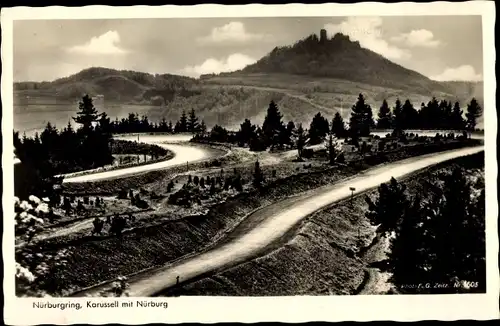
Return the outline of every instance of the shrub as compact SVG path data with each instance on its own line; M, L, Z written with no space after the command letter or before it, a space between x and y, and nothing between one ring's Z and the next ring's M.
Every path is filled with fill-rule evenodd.
M227 191L227 189L228 191L230 186L232 182L232 181L230 177L226 177L225 180L224 184L223 189Z
M195 176L193 180L194 183L197 187L199 184L200 180L198 176Z
M200 187L205 188L205 179L202 177L199 182L200 186Z
M237 176L233 178L232 182L232 186L235 190L239 192L243 191L242 182L242 180L240 176L238 174Z
M272 178L276 178L277 171L274 169L273 168L271 175L272 173Z
M313 157L314 153L315 152L311 149L308 149L306 148L302 150L302 155L300 155L304 158L308 159Z

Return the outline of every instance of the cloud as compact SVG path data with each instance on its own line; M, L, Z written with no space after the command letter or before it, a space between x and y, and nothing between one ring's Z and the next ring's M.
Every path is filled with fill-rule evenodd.
M227 58L220 60L214 58L210 58L204 61L202 64L193 66L188 66L182 69L182 73L191 76L197 77L202 74L218 73L223 72L229 72L239 70L247 66L256 62L255 59L243 54L237 53L228 56Z
M440 45L441 41L434 39L434 35L431 31L423 29L418 30L413 30L408 33L402 33L401 35L397 36L391 38L392 41L401 43L406 45L410 47L423 47L434 48Z
M231 42L242 43L252 41L257 41L270 40L271 36L267 34L254 34L247 32L243 23L234 21L222 26L213 28L210 34L204 37L198 38L198 42L203 44L212 43L222 43Z
M477 74L473 66L467 65L463 65L455 68L446 68L443 73L438 75L432 76L430 78L437 81L481 81L483 78L481 74Z
M120 36L117 31L109 31L97 37L92 37L88 42L82 45L78 45L68 48L66 52L92 55L96 54L101 55L107 55L111 54L115 55L120 54L126 54L128 51L119 47L117 43L120 43Z
M408 59L412 56L409 51L390 44L385 40L383 39L381 27L382 23L382 18L378 17L351 17L338 24L326 24L324 27L327 31L330 37L337 33L341 33L348 36L352 41L358 41L362 47L369 49L384 56L389 59Z

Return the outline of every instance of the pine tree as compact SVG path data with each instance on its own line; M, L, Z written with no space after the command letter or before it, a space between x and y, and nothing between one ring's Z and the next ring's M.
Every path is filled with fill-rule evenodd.
M243 123L240 125L240 129L237 133L236 135L238 142L241 147L245 146L246 144L250 144L251 139L255 137L256 136L255 129L256 131L256 126L252 124L250 120L249 119L245 119Z
M361 94L359 94L356 104L352 106L350 121L350 133L352 138L356 139L361 136L368 136L370 133L370 129L373 125L372 111L371 107L367 104L365 102L364 96Z
M187 132L188 130L188 124L187 117L185 111L183 111L176 127L178 127L176 132Z
M309 143L312 145L320 144L325 136L329 133L330 129L329 123L327 119L322 116L319 111L313 118L310 124L310 127L308 133Z
M418 124L418 112L413 106L409 100L407 99L403 105L401 112L401 118L400 120L401 124L400 126L402 130L408 130L406 129L416 128Z
M295 137L296 137L296 131L295 124L293 121L289 121L286 126L286 134L285 141L284 141L286 145L293 145Z
M333 119L332 120L331 125L331 129L330 131L338 138L342 138L346 136L346 131L344 122L342 117L339 112L336 112Z
M394 130L400 131L404 130L403 129L402 105L401 102L398 98L395 103L395 107L393 109L393 124L392 126Z
M337 143L333 134L334 133L329 133L327 150L328 152L329 164L333 165L335 163L335 159L337 155L337 151L336 148L338 144Z
M426 217L422 208L421 198L417 195L405 211L399 228L396 228L395 237L391 239L389 255L390 265L390 270L392 273L391 281L400 291L404 292L403 285L425 283L428 281L426 272L428 253L421 248L426 245L426 233L427 231L423 225ZM409 290L414 292L414 289Z
M379 110L377 124L377 128L380 129L390 129L392 125L392 114L390 109L386 100L384 99L382 104Z
M189 114L189 118L187 122L187 131L194 133L198 131L199 123L198 124L198 119L195 114L195 110L193 109L192 109Z
M475 130L476 128L477 123L477 119L482 116L482 109L475 98L473 98L470 103L467 107L466 120L466 126L468 131L471 132Z
M98 126L101 131L105 134L111 134L112 132L112 126L110 118L109 118L105 112L103 112L100 116L100 117L98 121Z
M405 191L407 187L403 184L400 184L392 177L388 184L384 183L381 184L378 189L378 197L375 203L367 196L365 198L368 204L369 209L366 215L372 225L376 226L378 225L377 233L384 235L389 234L397 228L409 204Z
M296 144L298 152L298 157L301 158L302 156L302 152L304 148L306 142L304 129L300 123L297 129L297 139Z
M267 113L263 123L262 128L264 135L266 139L266 144L269 146L274 146L278 144L279 140L279 134L283 127L282 116L275 102L271 101L267 110Z
M199 127L199 132L200 134L205 135L207 131L207 128L205 123L204 120L202 120Z
M169 120L168 127L167 131L171 133L174 132L174 128L171 120L170 122Z
M76 123L81 124L83 129L84 133L88 133L92 128L92 123L98 120L99 115L97 110L94 106L91 98L86 94L79 103L79 111L77 112L77 116L73 118Z
M461 168L454 168L452 173L444 177L444 181L442 194L431 208L433 213L432 222L428 227L434 232L434 240L430 252L434 258L431 262L432 266L432 280L436 282L450 282L452 278L457 277L462 280L466 280L468 275L468 270L475 269L471 262L469 253L471 245L477 241L474 237L476 234L469 226L472 221L470 210L473 204L471 194L471 188Z
M459 102L455 102L451 115L451 129L459 131L461 131L465 129L465 122L463 118L463 111L461 110Z

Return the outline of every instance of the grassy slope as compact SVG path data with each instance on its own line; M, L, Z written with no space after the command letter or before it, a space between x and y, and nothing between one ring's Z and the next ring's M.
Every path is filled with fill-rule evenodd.
M265 256L186 285L180 289L166 293L166 295L243 295L247 296L278 295L303 295L354 294L358 292L366 280L365 270L372 261L362 255L355 254L372 243L374 229L363 215L367 208L363 194L356 197L352 207L348 200L337 203L322 211L317 212L306 219L285 245ZM425 170L404 180L411 194L429 191L426 187L427 183L443 172L450 169L450 162ZM481 164L480 154L473 157L454 160L453 165L459 165L478 170ZM367 192L371 196L376 196L377 190Z

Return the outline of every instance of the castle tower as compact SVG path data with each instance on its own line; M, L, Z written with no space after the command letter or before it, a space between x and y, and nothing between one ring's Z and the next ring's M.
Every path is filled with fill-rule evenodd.
M325 29L321 29L320 34L320 43L325 43L327 40L327 31Z

